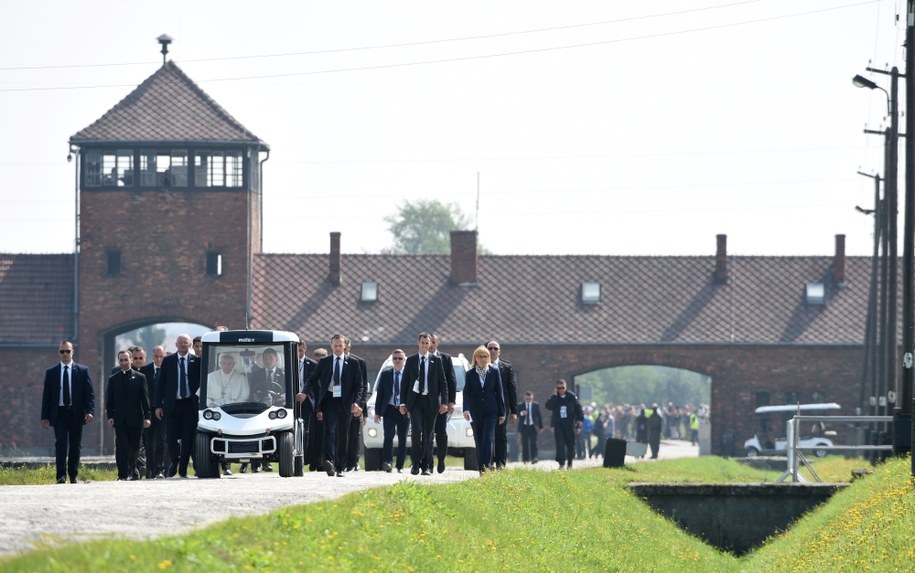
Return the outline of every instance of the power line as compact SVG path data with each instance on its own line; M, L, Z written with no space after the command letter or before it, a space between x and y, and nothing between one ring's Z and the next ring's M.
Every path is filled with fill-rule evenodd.
M716 25L680 30L575 44L496 53L387 64L370 65L299 72L202 79L198 83L214 82L243 81L292 77L377 70L486 59L540 53L554 51L578 49L603 45L659 38L710 31L812 15L881 2L885 0L866 0L853 3L807 11ZM0 88L0 92L23 92L133 87L133 84L105 84L101 85L35 87L31 88Z
M673 16L732 7L764 1L762 0L744 0L742 1L704 7L600 21L517 31L446 38L421 41L326 49L320 50L256 55L190 59L181 61L198 63L203 62L290 57L382 49L419 46L445 43L497 38L598 26ZM89 64L33 66L0 67L0 71L94 68L98 67L143 65L156 64L156 61L140 62Z

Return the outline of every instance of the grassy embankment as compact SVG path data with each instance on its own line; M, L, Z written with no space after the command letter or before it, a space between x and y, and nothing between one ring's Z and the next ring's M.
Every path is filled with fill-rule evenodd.
M0 563L2 571L164 570L313 571L516 571L523 565L524 571L780 571L908 571L915 562L915 483L910 476L910 460L891 461L834 497L830 502L806 516L790 531L740 560L704 544L653 512L627 491L627 482L772 482L780 473L753 470L731 460L710 457L631 465L617 470L591 469L562 472L515 470L492 473L460 483L428 487L407 479L395 486L351 494L336 501L287 508L262 517L234 519L185 536L142 542L111 540L38 550ZM816 469L825 480L845 481L852 469L865 466L861 461L828 458L817 462Z

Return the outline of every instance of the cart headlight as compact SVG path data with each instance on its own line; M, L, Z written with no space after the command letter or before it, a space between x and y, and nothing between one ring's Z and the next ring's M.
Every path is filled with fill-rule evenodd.
M285 409L281 409L276 412L276 416L281 419L284 419L287 415L287 410Z
M278 417L277 415L277 411L275 410L271 410L268 414L268 418L272 420L274 420Z
M213 420L217 421L221 419L221 415L218 411L214 411L207 408L203 413L203 418L206 420Z

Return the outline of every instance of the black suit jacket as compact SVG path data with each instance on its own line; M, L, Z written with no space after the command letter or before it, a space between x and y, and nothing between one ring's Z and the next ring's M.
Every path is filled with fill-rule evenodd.
M448 397L448 386L444 371L442 359L434 354L429 353L427 372L428 376L426 381L428 393L433 402L433 406L437 408L441 403L447 403ZM418 353L407 357L404 369L404 380L401 384L401 404L405 404L408 411L412 410L419 393L412 391L419 374L420 357Z
M518 414L517 405L518 400L517 395L517 383L516 374L510 362L500 358L498 365L504 389L505 399L511 414Z
M147 364L140 368L140 373L142 373L146 379L147 392L150 402L151 407L154 407L157 391L158 384L156 378L155 367L155 363L153 362Z
M73 411L80 414L79 418L85 418L86 414L94 413L95 406L93 389L88 368L71 360L70 366L71 388L71 404ZM61 396L61 365L58 364L46 370L42 399L41 419L50 421L51 426L57 426L57 417Z
M469 412L475 423L481 423L486 415L494 415L498 417L506 417L506 407L502 383L499 370L491 366L487 370L484 384L480 385L480 378L475 368L465 372L465 383L463 393L463 410Z
M538 402L535 401L531 403L531 418L533 421L533 426L539 430L543 428L542 416L540 410L540 406ZM520 430L522 426L526 425L526 416L521 416L520 413L526 411L526 403L523 401L517 404L517 411L519 415L518 422L518 429Z
M363 417L367 417L367 411L366 402L369 396L366 362L362 358L355 355L350 354L346 355L353 360L355 360L360 370L362 381L362 399L359 404L363 411Z
M275 368L273 374L272 380L268 379L268 373L265 368L260 367L253 369L248 378L251 394L249 400L253 401L268 402L268 393L272 388L276 388L273 383L278 384L281 389L285 390L285 372L280 368Z
M106 418L114 420L115 428L129 426L142 427L144 420L151 420L151 413L145 376L141 372L131 369L127 371L127 378L119 368L119 372L109 377L106 393Z
M361 403L363 399L362 390L363 386L361 370L357 362L349 357L344 355L341 377L342 395L345 411L350 412L353 403ZM320 413L327 392L330 388L333 380L334 361L336 357L331 354L319 361L307 380L307 385L312 387L312 391L315 397L315 411Z
M448 387L448 403L455 403L456 397L456 385L457 387L454 371L453 360L451 355L443 352L438 351L437 354L442 360L443 368Z
M305 393L308 398L314 401L313 388L306 383L310 375L317 366L317 362L307 356L303 358L304 364L299 382L300 386L299 387L301 392ZM296 368L299 369L299 361L296 361Z
M394 368L389 368L382 371L379 378L376 391L375 406L375 414L383 417L390 406L391 399L394 394ZM404 372L402 370L400 379L401 389L405 382ZM398 405L401 403L399 394L395 399Z
M179 358L177 352L165 357L161 365L155 403L157 408L162 407L167 416L174 410L180 381L178 368ZM187 369L189 390L192 398L197 402L197 393L200 387L200 359L190 352L186 356L188 360Z

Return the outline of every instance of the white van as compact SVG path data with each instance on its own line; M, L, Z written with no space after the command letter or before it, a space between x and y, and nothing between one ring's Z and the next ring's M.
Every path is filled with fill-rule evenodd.
M455 409L447 423L448 451L449 455L464 456L464 469L477 470L476 450L471 424L463 418L462 401L462 391L465 381L465 373L471 368L463 353L452 357L456 382ZM364 449L365 471L381 471L381 451L383 443L383 424L374 422L376 394L381 373L394 366L390 355L383 364L372 386L370 397L367 402L367 421L362 430ZM394 447L399 443L395 435ZM407 453L409 457L409 443Z

